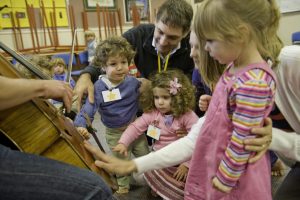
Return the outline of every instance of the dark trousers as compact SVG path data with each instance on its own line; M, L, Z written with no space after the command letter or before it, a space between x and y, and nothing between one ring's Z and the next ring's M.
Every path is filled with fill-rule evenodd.
M11 150L5 147L0 144L0 199L11 200L19 199L28 200L36 200L40 199L47 200L56 200L60 199L67 200L112 200L114 198L110 189L101 178L101 177L90 171L85 169L82 169L43 157Z
M290 171L286 177L278 190L275 195L274 200L299 200L300 198L300 185L299 187L300 181L300 163L297 163Z

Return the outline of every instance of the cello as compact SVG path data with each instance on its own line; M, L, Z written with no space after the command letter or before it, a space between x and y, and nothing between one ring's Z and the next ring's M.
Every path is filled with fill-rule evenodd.
M83 139L71 122L64 116L47 100L39 98L35 98L20 105L4 110L0 111L0 142L7 144L12 148L23 152L35 154L70 164L82 168L90 169L102 177L107 184L114 190L116 190L117 186L115 178L105 171L94 164L94 158L83 146ZM23 57L2 43L0 41L0 48L2 49L24 66L41 79L48 79L49 77L45 75ZM0 54L0 75L12 78L22 78L21 75L4 56Z

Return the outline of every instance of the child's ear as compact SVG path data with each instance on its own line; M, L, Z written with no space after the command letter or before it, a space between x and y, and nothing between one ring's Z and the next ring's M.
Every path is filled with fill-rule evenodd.
M240 42L245 42L245 41L250 39L250 33L251 35L249 27L246 25L240 25L238 28L240 33L242 34L240 34L238 39L242 41Z

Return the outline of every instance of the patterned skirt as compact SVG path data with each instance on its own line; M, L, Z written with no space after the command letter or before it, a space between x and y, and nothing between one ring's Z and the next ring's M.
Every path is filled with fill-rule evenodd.
M184 188L185 182L179 181L173 178L173 174L177 171L177 167L170 167L168 168L167 168L156 170L151 171L144 173L144 176L146 181L153 191L155 192L164 199L167 200L183 200L184 198Z

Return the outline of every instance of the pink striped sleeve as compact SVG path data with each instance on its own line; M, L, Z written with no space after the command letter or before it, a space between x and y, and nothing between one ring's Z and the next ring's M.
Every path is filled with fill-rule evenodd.
M223 184L230 187L234 187L240 176L246 169L247 163L251 152L244 150L243 140L255 136L250 134L250 129L254 127L261 127L264 116L268 115L274 100L274 96L275 86L274 81L271 76L262 70L257 69L254 71L252 70L244 74L234 85L229 97L229 115L232 121L234 127L230 141L226 149L222 160L219 166L216 176Z

